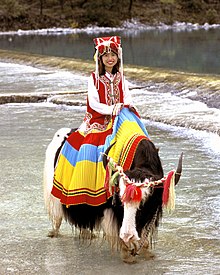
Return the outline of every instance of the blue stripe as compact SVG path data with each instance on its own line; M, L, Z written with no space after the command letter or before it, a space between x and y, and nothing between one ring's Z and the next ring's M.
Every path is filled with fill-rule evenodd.
M77 161L77 159L78 151L71 146L68 141L66 141L63 148L62 147L62 152L61 152L64 157L75 167L75 165Z
M104 145L98 146L98 147L93 145L87 144L83 144L80 148L79 152L75 149L66 141L64 146L62 150L62 154L71 164L71 165L75 167L76 163L80 161L84 161L87 160L95 163L97 162L101 162L102 160L101 156L104 151Z

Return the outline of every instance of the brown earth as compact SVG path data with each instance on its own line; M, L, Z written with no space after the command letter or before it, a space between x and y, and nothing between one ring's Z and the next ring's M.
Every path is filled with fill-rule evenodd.
M107 27L111 27L120 26L123 21L133 18L137 19L142 23L153 25L160 23L171 24L175 21L197 23L201 24L208 23L212 24L216 23L220 24L220 0L214 0L150 0L146 1L136 0L131 1L127 0L119 1L110 0L106 1L102 0L99 1L95 0L86 1L72 0L67 1L47 0L31 0L27 1L19 0L1 0L0 13L0 31L37 29L56 27L63 27L82 28L91 25L95 25Z

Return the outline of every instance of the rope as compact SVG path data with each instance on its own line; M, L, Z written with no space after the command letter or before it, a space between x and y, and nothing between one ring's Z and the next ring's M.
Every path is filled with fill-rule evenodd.
M159 180L155 181L150 181L146 178L143 182L135 182L131 181L125 173L124 174L123 168L115 163L113 159L107 156L108 166L107 164L105 186L107 190L108 188L111 195L113 190L117 183L117 177L120 176L123 180L126 186L125 192L122 197L122 202L137 201L141 201L142 198L140 188L148 187L152 187L154 188L160 186L164 189L163 192L163 205L167 210L169 212L175 209L175 188L174 190L175 182L175 177L176 171L172 170L168 173L168 175ZM112 176L112 172L115 172Z
M163 177L162 179L155 181L150 181L146 178L142 183L135 183L129 179L127 175L124 173L123 168L115 163L112 158L111 158L107 156L108 163L109 169L109 171L117 173L113 174L113 179L111 176L110 182L109 182L111 186L115 185L115 180L120 174L120 177L127 183L125 184L130 184L135 185L139 187L155 187L153 186L164 184L165 181L167 177Z

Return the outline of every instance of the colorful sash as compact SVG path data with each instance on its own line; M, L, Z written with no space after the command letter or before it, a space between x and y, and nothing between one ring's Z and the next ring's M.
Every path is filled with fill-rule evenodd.
M102 155L111 144L116 142L109 152L109 156L126 170L130 168L137 146L142 138L148 138L148 134L143 123L137 115L131 112L126 108L123 109L118 116L111 120L106 130L104 131L93 130L84 136L83 134L78 131L71 134L66 141L62 149L58 163L54 175L54 183L52 193L55 197L59 198L62 204L69 205L86 204L96 206L100 205L106 202L111 195L104 187L106 173L102 161Z

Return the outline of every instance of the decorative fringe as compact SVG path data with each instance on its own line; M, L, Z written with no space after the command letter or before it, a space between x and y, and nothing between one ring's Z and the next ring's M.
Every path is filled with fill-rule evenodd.
M109 191L111 195L113 194L114 190L114 188L117 184L117 178L119 175L119 170L115 167L120 167L122 169L121 167L116 165L113 160L112 158L107 158L108 164L107 162L106 170L105 185L105 189ZM112 172L116 172L113 174L112 176Z
M140 202L142 199L142 192L140 186L133 185L129 184L128 185L127 183L126 188L122 197L122 199L121 197L123 203L128 203L132 201L133 202Z
M94 55L94 59L96 64L95 69L95 75L96 81L95 85L98 91L99 87L99 63L98 59L99 59L98 55L98 51L96 48L96 51Z
M164 183L164 188L162 200L163 202L163 207L165 207L169 213L175 209L175 175L175 171L170 171Z
M119 176L123 179L126 186L125 192L122 197L122 202L140 202L142 198L142 193L141 188L146 187L151 187L160 186L164 189L163 191L162 202L163 206L168 212L172 212L175 208L175 171L173 170L169 172L167 176L157 181L151 182L147 179L141 183L136 183L131 181L126 175L123 171L123 168L115 163L112 158L107 157L108 164L107 164L106 168L105 189L109 190L110 194L113 194L114 188L117 183L117 177ZM112 172L116 172L113 174L112 176Z

